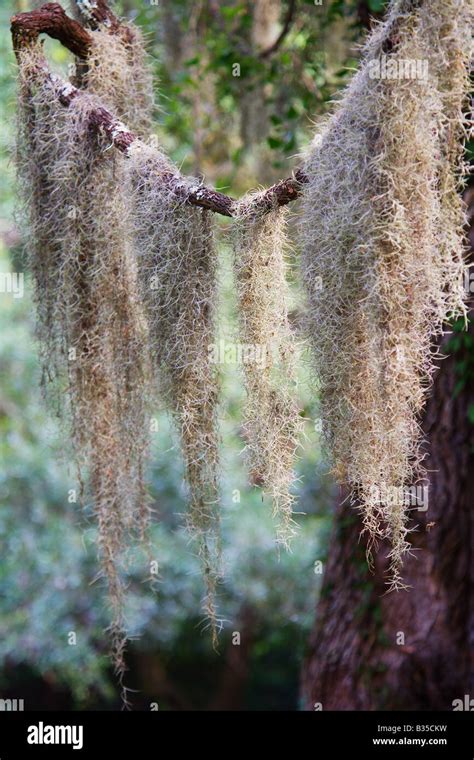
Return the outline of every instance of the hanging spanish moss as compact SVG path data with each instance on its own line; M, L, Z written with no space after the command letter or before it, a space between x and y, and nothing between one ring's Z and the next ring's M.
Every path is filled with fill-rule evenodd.
M132 131L145 138L149 136L152 130L152 123L154 99L151 68L148 62L142 35L138 28L131 24L122 26L121 34L111 34L107 27L91 32L92 44L85 63L86 73L84 85L90 93L96 95L104 105L112 110L119 119L125 122Z
M209 212L185 205L169 188L167 178L178 175L176 168L158 151L139 142L132 145L129 171L133 194L132 202L135 239L142 291L147 308L150 333L150 348L158 375L159 388L176 421L180 435L190 502L188 524L191 536L195 539L206 582L204 610L211 626L215 643L218 625L215 596L220 574L219 504L218 485L218 387L217 366L213 364L209 348L215 340L215 322L217 298L217 260Z
M410 544L407 539L409 512L417 507L410 499L408 487L423 480L423 470L419 418L431 380L436 355L435 340L448 316L466 313L463 301L463 209L457 192L462 172L460 150L466 101L472 11L453 0L419 5L411 0L393 0L386 23L377 27L367 42L361 68L352 81L335 112L315 138L305 164L310 181L304 193L301 229L303 245L303 275L308 297L308 332L312 343L321 390L324 429L338 479L351 485L354 499L361 508L371 543L385 537L391 542L389 588L402 588L401 561Z
M147 410L149 381L147 331L139 296L136 269L130 247L129 213L121 190L124 178L123 159L118 153L106 150L108 142L94 137L89 128L90 109L98 104L87 95L75 99L68 109L55 102L46 81L38 81L39 48L25 49L20 58L19 136L18 141L19 174L28 215L29 260L35 286L37 313L37 334L41 347L43 368L60 398L66 390L66 399L60 410L70 423L76 459L81 476L89 475L90 495L98 526L98 542L101 570L107 582L111 613L111 633L115 666L120 679L124 672L125 622L123 616L124 589L123 568L127 548L134 537L143 538L148 518L148 504L143 481L143 466L147 445Z
M273 515L277 522L277 542L287 547L296 530L292 517L294 496L291 490L294 479L293 469L301 421L296 399L295 366L296 357L294 341L288 319L288 292L285 255L286 235L286 211L280 208L265 214L252 212L248 201L255 201L255 195L240 201L234 233L235 237L234 267L238 297L241 344L247 349L244 355L244 372L247 397L244 427L247 455L253 484L262 486L272 499Z

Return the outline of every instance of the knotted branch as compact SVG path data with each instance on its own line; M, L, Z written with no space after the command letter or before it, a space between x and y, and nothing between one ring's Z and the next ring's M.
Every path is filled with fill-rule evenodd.
M58 40L75 55L85 59L92 42L90 35L79 22L69 18L61 6L56 3L47 3L37 10L16 15L10 20L14 51L18 54L24 46L34 44L42 33ZM184 202L229 217L234 216L237 200L197 181L191 186L177 173L163 175L163 181L174 195ZM292 176L280 181L256 196L252 205L256 212L266 212L294 201L301 192L301 187L308 179L300 168ZM90 126L94 131L107 135L112 145L127 157L131 145L139 138L132 132L105 107L98 107L90 113ZM94 3L77 0L78 7L91 29L104 25L114 34L126 29L108 8L107 3L102 0L98 0ZM44 58L38 70L38 77L50 84L52 97L56 97L64 107L68 107L75 98L84 96L82 91L51 73Z
M56 39L73 54L81 58L85 58L90 48L92 40L90 35L79 22L69 18L59 3L46 3L37 10L18 14L11 18L11 31L14 50L19 50L23 46L34 43L42 32L50 37Z
M122 23L109 7L106 0L75 0L75 3L84 22L90 29L95 30L101 28L107 28L110 33L121 35L127 41L131 41L132 37L132 33L130 27Z

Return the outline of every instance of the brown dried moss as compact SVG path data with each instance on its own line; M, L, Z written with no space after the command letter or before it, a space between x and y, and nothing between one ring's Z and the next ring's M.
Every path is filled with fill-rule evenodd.
M214 639L218 625L215 602L215 594L220 575L219 505L218 482L218 374L216 365L212 363L209 348L215 339L215 321L217 302L217 259L210 213L187 205L169 190L165 176L178 176L177 170L161 152L140 142L132 146L129 170L132 190L133 221L142 292L146 305L150 330L150 347L158 377L159 388L176 421L180 436L190 502L188 526L196 544L203 568L206 585L204 608L212 627Z
M30 76L39 63L39 49L25 50L20 59L19 143L18 148L19 174L27 213L29 261L34 280L38 336L44 373L55 390L61 413L69 422L79 472L89 475L90 490L98 525L98 543L102 572L108 583L115 667L121 677L124 671L125 623L123 617L124 582L121 574L127 548L134 537L143 537L149 515L142 470L147 447L149 375L147 329L138 288L137 273L131 249L129 212L123 192L124 159L88 130L90 110L98 105L89 95L75 99L67 110L53 99L49 87Z

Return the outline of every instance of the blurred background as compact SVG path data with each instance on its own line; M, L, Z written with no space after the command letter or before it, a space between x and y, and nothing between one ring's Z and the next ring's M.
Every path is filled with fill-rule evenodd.
M219 610L224 622L219 654L213 651L201 614L202 583L197 562L182 526L186 502L179 448L167 416L158 410L149 477L155 515L152 531L153 555L159 565L159 577L153 589L143 582L143 558L138 558L130 577L128 619L133 640L129 644L127 686L137 691L129 695L134 709L173 709L297 710L301 707L300 674L321 588L321 563L325 563L334 507L339 497L320 446L317 401L309 383L308 361L303 354L300 382L301 401L306 419L306 436L298 460L297 517L300 529L291 553L277 556L269 503L249 484L243 460L241 436L242 380L238 365L222 365L222 493L225 581L219 591ZM357 62L359 46L372 19L383 16L384 0L309 0L296 3L286 0L158 0L124 0L115 4L116 11L134 20L144 30L157 85L156 136L181 169L234 196L289 175L312 134L312 121L327 112L334 94L344 86ZM103 584L98 580L93 525L87 505L83 509L70 497L77 484L67 439L43 404L34 335L31 283L27 275L24 298L0 294L0 696L25 699L25 709L119 709L119 693L109 664ZM1 116L0 271L25 272L20 229L15 217L15 186L13 152L15 125L15 64L8 28L11 14L40 6L29 0L2 0L0 11L1 34L0 95ZM222 307L221 338L234 335L235 321L229 252L223 235L221 247ZM49 62L64 73L72 59L64 48L48 39L45 43ZM297 321L300 296L296 282L296 263L292 261L293 317ZM232 644L233 633L240 632L240 647ZM235 62L240 63L240 76L231 75Z

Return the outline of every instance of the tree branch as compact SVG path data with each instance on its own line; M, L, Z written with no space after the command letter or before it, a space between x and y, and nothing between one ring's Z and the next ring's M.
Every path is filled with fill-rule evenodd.
M35 43L40 33L45 33L58 39L70 50L81 57L86 54L91 41L90 36L79 23L69 18L58 4L48 3L38 10L13 16L11 26L14 49L18 53L22 47ZM170 172L162 175L162 181L168 186L171 193L184 202L229 217L236 216L238 201L212 188L208 188L196 180L196 184L190 184L177 171L176 174ZM293 176L281 181L254 197L246 210L250 213L255 212L266 213L279 206L286 205L297 198L301 190L301 185L308 181L302 170L297 170ZM90 113L90 126L97 134L105 134L116 149L126 156L130 154L130 146L138 140L137 136L132 132L108 110L103 107L96 107ZM83 92L51 72L45 59L38 67L38 77L50 86L52 95L65 107L69 107L73 100L78 97L83 97Z
M34 43L42 32L53 38L59 40L63 46L80 58L86 58L92 41L90 34L84 29L80 23L68 17L62 7L57 3L47 3L34 11L17 14L11 18L11 29L14 51L19 50L23 45Z
M91 27L96 29L102 24L109 26L112 30L120 27L120 21L110 9L105 0L74 0L76 6L84 19Z
M73 53L81 58L85 58L91 44L91 37L81 24L68 17L60 5L56 3L47 3L38 10L15 15L11 20L11 29L14 49L17 54L24 47L36 42L40 33L45 33L58 40ZM186 203L229 217L236 216L239 201L197 181L192 185L177 172L162 174L162 181L169 187L169 191ZM287 205L300 195L302 186L309 180L303 170L298 168L292 176L255 195L246 208L247 213L266 213L279 206ZM97 107L90 113L90 125L93 130L108 137L112 145L125 156L129 155L130 147L138 138L106 108ZM132 34L130 27L124 26L108 7L106 0L76 0L76 4L91 28L108 27L111 33L123 33L127 36ZM39 65L38 77L50 84L52 95L67 108L75 98L83 96L82 92L68 82L63 81L49 70L46 60ZM268 54L279 44L287 32L291 23L296 3L291 0L286 21L281 34L274 44L263 55ZM392 51L397 32L396 24L387 27L387 34L381 46L384 53ZM425 0L403 0L407 11L420 6Z
M131 42L133 35L130 27L124 24L113 12L109 7L106 0L74 0L79 12L85 23L90 29L95 30L105 26L109 30L111 34L117 34L122 35L126 42Z
M380 21L383 17L383 11L373 11L368 0L360 0L357 4L357 17L359 22L365 29L370 31L372 29L374 21Z
M296 7L296 0L289 0L289 4L287 14L281 32L275 41L266 49L260 53L259 57L264 59L270 56L278 49L290 30Z

